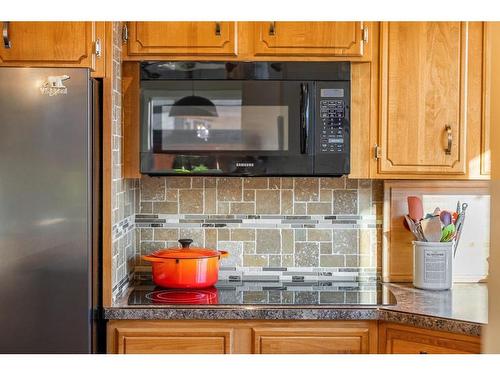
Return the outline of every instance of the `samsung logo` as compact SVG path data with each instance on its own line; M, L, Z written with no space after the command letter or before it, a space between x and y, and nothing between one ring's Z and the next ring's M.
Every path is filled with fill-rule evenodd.
M254 163L252 162L236 162L236 167L254 167Z

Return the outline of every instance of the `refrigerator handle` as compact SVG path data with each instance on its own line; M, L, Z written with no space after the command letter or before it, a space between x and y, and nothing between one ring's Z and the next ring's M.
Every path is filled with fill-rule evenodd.
M3 24L3 29L2 33L4 46L5 49L10 49L12 46L11 42L9 38L9 22L4 21Z

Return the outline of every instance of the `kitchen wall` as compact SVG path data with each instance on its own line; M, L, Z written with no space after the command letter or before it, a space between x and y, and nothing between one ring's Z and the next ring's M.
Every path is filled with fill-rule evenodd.
M204 246L229 251L230 256L222 261L221 267L229 273L243 269L247 271L270 271L266 268L287 268L287 270L346 271L362 270L366 274L376 275L380 255L383 191L383 181L340 178L226 178L192 177L144 177L140 181L140 200L135 220L137 265L143 266L148 264L140 261L140 255L148 254L156 249L178 245L178 238L192 238L195 246ZM139 271L147 269L138 267Z
M133 274L135 263L135 228L134 217L139 196L139 180L122 178L122 124L121 117L122 113L121 102L121 49L122 45L121 32L121 26L119 22L113 22L113 49L112 53L113 61L113 78L112 87L113 91L112 100L113 115L112 122L112 198L111 202L112 208L112 290L113 298L120 294L123 289L127 287L129 280L133 278Z

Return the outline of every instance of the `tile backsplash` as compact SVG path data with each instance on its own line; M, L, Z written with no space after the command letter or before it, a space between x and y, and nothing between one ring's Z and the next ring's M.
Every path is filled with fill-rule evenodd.
M205 177L144 177L140 180L140 199L135 217L136 265L143 266L148 264L140 261L140 256L161 248L178 246L177 239L182 238L192 238L195 245L230 251L230 256L220 262L222 268L232 270L246 269L254 271L269 268L296 270L305 270L313 268L317 271L334 270L347 267L376 272L380 254L383 190L383 181L340 178L247 178Z

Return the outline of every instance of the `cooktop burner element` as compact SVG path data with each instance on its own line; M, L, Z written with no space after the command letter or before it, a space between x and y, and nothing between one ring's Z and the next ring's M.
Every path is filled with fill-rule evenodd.
M167 289L156 290L145 294L144 297L153 304L184 304L188 305L207 304L217 304L218 300L217 288L209 288L207 289L201 289L197 290Z
M212 305L216 306L233 305L265 305L288 306L363 306L392 305L396 303L395 297L389 289L376 282L344 282L340 281L292 282L261 282L219 280L215 287L203 289L166 289L150 284L144 284L135 286L128 300L128 305L183 305L187 306Z

